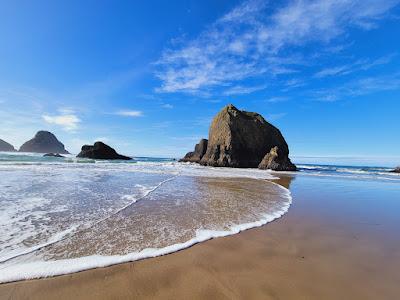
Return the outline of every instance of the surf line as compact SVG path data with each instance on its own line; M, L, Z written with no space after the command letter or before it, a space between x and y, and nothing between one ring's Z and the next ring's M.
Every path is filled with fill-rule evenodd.
M158 189L164 184L175 179L182 174L179 171L177 174L161 182L153 188L145 193L144 195L132 201L126 205L109 215L104 218L97 221L88 226L77 231L78 227L73 227L64 231L60 233L57 233L46 242L20 252L16 254L11 256L7 256L4 258L0 259L0 265L15 258L23 256L45 248L65 240L85 230L87 230L109 219L119 213L123 211L132 205L143 199ZM61 234L61 238L57 239L54 239L54 236L58 236L56 235Z

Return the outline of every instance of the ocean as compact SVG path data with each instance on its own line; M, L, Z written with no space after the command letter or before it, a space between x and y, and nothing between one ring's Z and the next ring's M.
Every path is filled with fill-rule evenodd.
M44 157L40 154L24 153L0 153L0 282L5 282L58 275L135 260L167 254L213 238L235 234L243 230L263 225L285 214L293 201L289 190L274 182L280 175L348 178L352 180L400 182L400 175L387 172L390 168L299 164L299 173L286 172L280 173L254 169L211 168L189 163L180 163L172 159L137 157L132 161L102 161L76 158L71 155L62 158Z

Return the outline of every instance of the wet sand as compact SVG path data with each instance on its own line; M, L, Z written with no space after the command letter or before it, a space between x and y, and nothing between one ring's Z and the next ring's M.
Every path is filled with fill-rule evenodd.
M214 239L166 256L46 279L19 282L0 285L0 299L133 299L137 298L188 299L397 299L400 293L400 236L397 231L400 224L398 213L400 206L399 187L394 183L378 183L349 180L299 176L292 181L282 180L283 185L290 185L293 197L293 203L288 213L281 218L260 228L252 229L230 237Z

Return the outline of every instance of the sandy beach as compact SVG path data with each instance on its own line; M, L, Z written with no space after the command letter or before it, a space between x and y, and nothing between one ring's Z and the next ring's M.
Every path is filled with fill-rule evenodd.
M400 0L329 0L107 1L0 1L0 300L219 299L308 300L400 300L400 121L400 38Z
M395 213L400 205L390 195L397 192L396 184L384 183L387 193L379 196L380 184L366 181L343 180L299 176L293 180L284 179L279 182L290 187L293 195L293 203L288 213L281 218L265 226L249 230L233 236L211 240L169 255L51 278L2 284L0 290L0 299L133 299L137 298L186 299L395 299L400 292L398 284L400 280L400 238L396 232L400 222ZM360 205L363 201L368 201L368 207ZM366 189L357 191L358 185Z

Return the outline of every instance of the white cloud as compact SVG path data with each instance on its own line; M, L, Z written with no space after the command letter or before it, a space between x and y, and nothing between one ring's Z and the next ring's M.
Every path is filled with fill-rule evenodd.
M331 67L326 68L319 71L313 77L322 78L332 76L345 75L359 71L366 71L370 69L378 66L388 64L396 54L391 55L387 55L371 61L372 60L366 59L362 59L358 60L351 64L337 66Z
M163 108L168 109L172 109L174 106L170 104L166 103L167 104L163 104L162 107Z
M314 100L324 102L333 102L341 100L345 98L361 96L371 94L378 92L400 90L400 73L395 73L395 74L383 76L365 77L366 78L356 79L352 80L342 85L331 88L321 89L317 91L313 92L313 96Z
M318 78L322 78L324 77L331 76L348 74L350 72L351 68L350 66L334 66L336 67L326 68L317 72L314 76Z
M50 124L54 124L60 126L66 131L75 131L78 127L78 126L81 121L76 115L72 114L62 114L60 115L52 115L54 116L46 115L42 115L43 120L48 123Z
M120 116L131 117L139 117L143 116L143 112L142 111L134 110L122 110L115 113L115 114Z
M247 78L272 76L296 72L295 65L305 63L301 57L296 60L288 61L284 58L288 56L288 48L294 45L297 49L311 42L325 43L326 47L333 47L328 43L339 36L344 34L348 27L357 27L368 31L392 8L398 4L399 0L316 0L314 1L290 1L276 9L267 7L264 1L245 1L218 20L196 38L187 42L182 48L166 49L156 65L158 69L156 76L161 80L161 87L156 91L163 92L187 92L191 93L210 90L216 87L229 86Z
M257 91L263 90L268 86L264 85L256 86L251 86L245 87L247 86L236 85L238 86L234 86L224 91L223 95L228 95L246 94L250 94Z
M272 103L284 102L289 100L289 98L287 97L279 96L281 97L276 96L278 97L272 97L268 99L267 98L267 102Z

